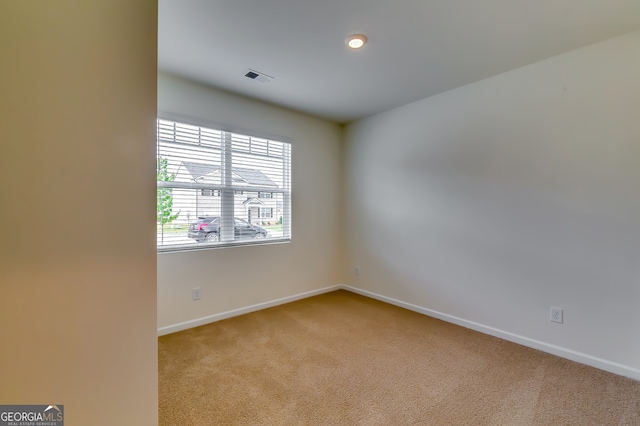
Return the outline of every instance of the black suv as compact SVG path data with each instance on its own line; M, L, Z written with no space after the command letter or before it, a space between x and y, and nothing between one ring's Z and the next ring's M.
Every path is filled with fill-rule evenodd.
M219 241L220 223L220 216L199 216L197 221L190 224L188 231L188 237L194 239L199 242L215 242ZM269 234L267 230L259 226L253 225L242 219L234 218L234 235L235 239L243 239L254 238L259 239L266 238Z

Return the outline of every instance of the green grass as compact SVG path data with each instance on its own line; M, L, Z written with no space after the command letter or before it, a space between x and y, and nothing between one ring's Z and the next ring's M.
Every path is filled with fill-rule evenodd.
M266 229L272 232L282 232L282 226L281 224L278 224L274 225L259 225Z
M169 224L164 226L164 232L165 234L172 233L186 233L188 229L188 225L184 224L178 225L173 225ZM162 231L162 227L159 225L157 225L157 232L159 235Z

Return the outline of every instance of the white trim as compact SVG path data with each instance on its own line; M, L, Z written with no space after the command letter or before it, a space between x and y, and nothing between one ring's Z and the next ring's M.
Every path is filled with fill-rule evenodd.
M640 370L631 367L558 346L505 331L471 321L415 305L365 290L345 285L338 286L338 287L352 292L432 317L470 329L529 347L535 349L619 375L631 378L636 380L640 380Z
M160 336L192 328L237 316L280 305L322 294L346 288L340 284L294 295L265 302L212 315L176 324L158 328L157 332L159 337Z
M210 244L205 243L195 244L188 244L159 247L157 249L157 254L159 255L177 253L182 253L196 251L240 247L260 246L274 244L287 244L291 242L291 238L277 238L273 238L230 241L232 242L220 243L221 242Z

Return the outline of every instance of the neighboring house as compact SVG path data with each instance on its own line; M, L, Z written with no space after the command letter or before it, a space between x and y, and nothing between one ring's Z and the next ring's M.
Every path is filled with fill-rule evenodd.
M243 189L234 191L234 216L255 224L278 222L282 214L283 201L281 193L264 191L265 188L278 189L278 185L261 170L256 169L233 167L232 172L233 185ZM182 190L179 196L174 196L174 211L180 211L179 221L189 222L200 216L219 216L221 212L221 190L217 189ZM222 185L221 167L204 163L182 161L176 173L176 182L193 182L201 184ZM262 189L261 191L246 190L251 187L256 187Z

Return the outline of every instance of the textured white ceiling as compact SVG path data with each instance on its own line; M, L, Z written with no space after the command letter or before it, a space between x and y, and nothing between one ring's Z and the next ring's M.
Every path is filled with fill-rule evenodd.
M475 81L640 28L640 0L312 0L159 0L159 69L216 87L343 123L403 105ZM355 32L368 35L369 43L360 51L350 51L345 44L344 39ZM260 83L242 76L248 67L275 77L271 83Z

